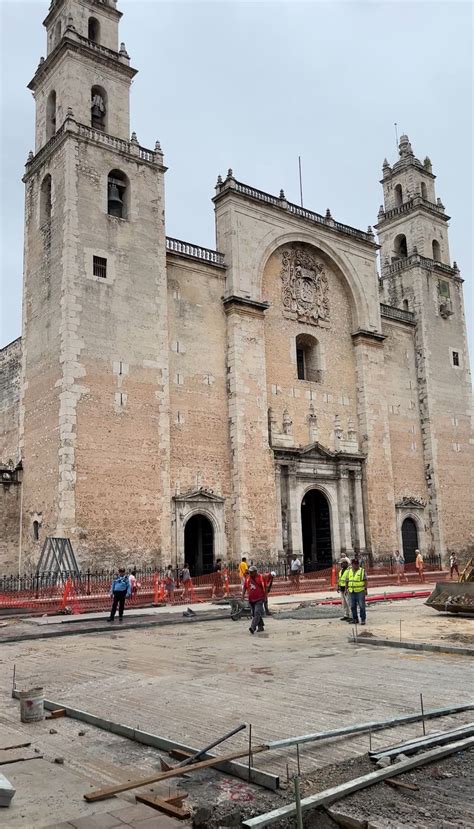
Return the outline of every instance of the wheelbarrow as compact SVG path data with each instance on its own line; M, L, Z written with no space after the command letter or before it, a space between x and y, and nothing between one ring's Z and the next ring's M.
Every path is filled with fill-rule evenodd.
M242 618L252 618L252 611L250 605L248 601L237 598L232 598L230 605L230 615L232 620L236 621Z

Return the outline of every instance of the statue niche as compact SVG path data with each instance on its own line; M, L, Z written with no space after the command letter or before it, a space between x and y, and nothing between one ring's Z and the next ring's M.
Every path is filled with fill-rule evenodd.
M315 255L305 248L296 246L285 249L282 253L282 267L281 271L282 287L282 301L284 315L297 319L302 322L325 326L329 326L330 316L328 289L328 279L322 262L318 261Z

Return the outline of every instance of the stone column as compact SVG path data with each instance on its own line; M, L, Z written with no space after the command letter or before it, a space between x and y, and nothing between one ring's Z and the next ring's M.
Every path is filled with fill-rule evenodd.
M276 552L279 559L283 557L283 539L282 516L281 485L281 467L276 463L275 470L275 493L276 515L276 524L275 547Z
M357 468L354 472L354 497L355 513L354 517L355 523L355 530L356 544L361 552L365 551L366 545L365 535L364 516L362 486L362 470Z
M340 551L334 551L336 557L338 552L352 553L350 517L349 473L348 468L344 466L339 468L338 472L337 489L338 512L340 535Z
M301 511L301 507L298 496L297 487L296 468L290 465L288 475L288 546L291 553L301 557L302 553Z

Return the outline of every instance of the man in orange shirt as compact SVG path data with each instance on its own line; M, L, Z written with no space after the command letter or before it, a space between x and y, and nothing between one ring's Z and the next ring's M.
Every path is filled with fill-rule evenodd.
M266 597L266 583L264 577L258 573L257 567L253 565L249 567L242 591L242 600L248 592L248 597L252 612L252 620L249 630L252 635L257 631L261 633L264 629L263 617L264 613L264 605Z

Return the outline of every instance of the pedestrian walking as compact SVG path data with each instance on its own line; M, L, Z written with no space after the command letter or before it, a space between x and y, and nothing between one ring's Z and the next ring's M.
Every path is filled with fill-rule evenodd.
M273 614L269 611L268 600L268 595L271 591L273 585L273 581L276 576L276 571L272 571L264 576L266 588L266 597L264 602L265 614L266 616L270 616Z
M415 568L417 569L420 580L423 584L425 582L424 571L424 560L421 552L418 548L415 551L416 556L415 563Z
M354 624L359 624L359 612L360 614L360 625L366 625L366 605L367 585L368 583L365 569L361 566L358 558L353 558L349 568L348 579L348 590L350 595L352 615L352 620Z
M130 596L131 592L129 577L126 573L125 568L121 567L113 578L110 591L110 595L112 598L112 605L109 617L107 621L113 622L118 607L119 617L119 622L122 622L126 597L127 598Z
M241 582L241 587L243 587L245 580L249 568L246 557L242 557L241 561L239 565L239 575Z
M215 598L222 593L222 561L219 557L214 565L213 572L213 586L212 591L211 598Z
M450 557L450 576L451 580L453 577L453 573L456 572L457 576L457 580L459 581L459 571L458 566L457 557L455 553L452 553Z
M191 594L191 586L192 584L190 572L189 565L185 563L181 572L181 582L183 586L183 599L186 600Z
M338 574L338 590L341 595L341 602L344 615L341 619L350 622L352 619L351 608L349 600L348 582L350 562L346 556L340 560L340 568Z
M167 568L164 578L164 583L165 589L167 596L167 601L173 602L174 600L175 581L173 573L171 563Z
M257 631L261 633L264 629L263 614L264 616L264 605L266 597L266 585L264 577L258 573L258 568L253 564L249 568L242 591L242 600L247 592L248 598L252 613L252 621L249 630L252 635Z
M131 596L133 597L136 595L138 588L138 583L136 575L136 568L130 569L129 578Z
M408 579L405 573L405 560L404 555L402 551L396 550L394 558L397 576L397 583L400 584L402 577L408 584Z
M300 584L299 585L301 570L301 562L297 555L294 554L291 561L290 570L290 578L296 590L299 590Z

